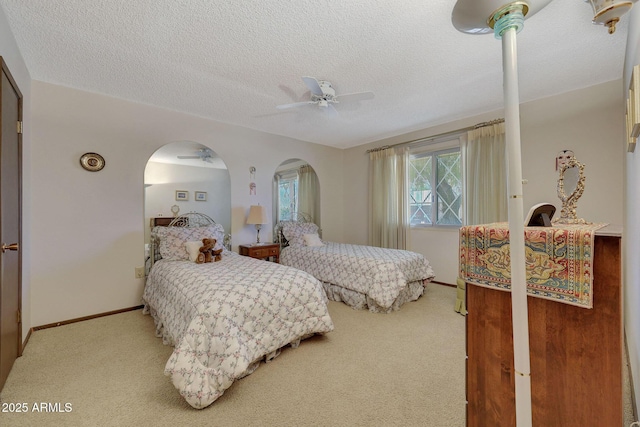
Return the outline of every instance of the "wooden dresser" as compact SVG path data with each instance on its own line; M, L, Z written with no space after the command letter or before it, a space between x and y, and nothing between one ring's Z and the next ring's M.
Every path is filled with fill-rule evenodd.
M258 259L268 259L273 258L274 262L279 263L280 245L276 243L265 243L263 244L255 244L239 245L239 254L242 255L247 256Z
M588 309L529 296L528 303L533 427L580 427L584 426L613 427L621 426L623 421L622 384L623 334L621 270L621 233L595 233L593 261L593 309ZM515 396L512 330L511 296L509 292L486 288L466 283L466 302L468 313L466 319L467 360L466 369L467 427L515 426Z
M176 217L154 217L150 218L150 227L152 228L156 226L163 226L165 227L169 225L175 218Z

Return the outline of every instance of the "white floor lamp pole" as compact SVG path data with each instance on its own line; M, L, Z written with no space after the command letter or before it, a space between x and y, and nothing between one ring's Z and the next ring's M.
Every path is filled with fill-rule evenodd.
M493 31L496 37L502 39L503 65L503 82L505 117L505 135L507 148L508 170L508 215L510 235L511 289L514 354L516 413L516 426L521 427L532 426L531 388L526 274L525 263L524 214L523 202L518 79L516 34L522 29L525 15L531 16L540 9L548 4L551 0L537 0L517 1L504 5L504 0L458 0L454 8L452 19L454 26L460 31L475 34L484 34Z
M532 426L532 420L528 316L525 253L523 195L519 109L519 97L516 34L518 28L512 24L502 33L503 71L503 79L505 111L505 135L507 148L508 170L508 211L511 267L511 286L514 356L516 412L516 426ZM520 20L525 21L521 13Z

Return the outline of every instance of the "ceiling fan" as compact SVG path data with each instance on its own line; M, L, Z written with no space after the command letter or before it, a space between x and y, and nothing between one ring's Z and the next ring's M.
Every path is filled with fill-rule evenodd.
M323 80L318 80L313 77L302 77L302 80L311 92L311 99L308 101L285 104L276 106L277 109L284 109L295 108L315 104L319 108L324 110L329 116L337 116L338 113L333 104L344 102L351 102L356 101L369 100L374 98L374 93L369 91L365 92L360 92L341 95L336 95L335 91L330 82Z
M199 159L205 162L212 163L213 161L213 151L207 148L202 148L198 150L197 150L196 154L188 156L184 155L178 155L177 158L180 159Z

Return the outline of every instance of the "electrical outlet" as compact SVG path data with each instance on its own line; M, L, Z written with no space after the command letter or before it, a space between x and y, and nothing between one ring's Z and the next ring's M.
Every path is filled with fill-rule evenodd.
M143 278L144 276L144 267L136 267L135 270L135 278Z

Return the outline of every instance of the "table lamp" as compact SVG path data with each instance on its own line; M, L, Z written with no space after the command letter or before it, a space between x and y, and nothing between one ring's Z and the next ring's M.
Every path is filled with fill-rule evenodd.
M257 232L257 239L256 244L260 244L259 234L262 224L267 224L268 220L267 219L266 211L264 207L260 205L251 205L249 213L246 223L249 224L254 224L256 228Z

